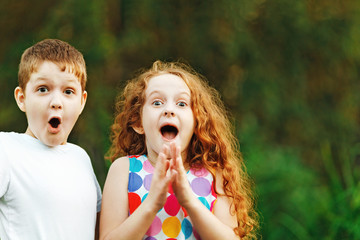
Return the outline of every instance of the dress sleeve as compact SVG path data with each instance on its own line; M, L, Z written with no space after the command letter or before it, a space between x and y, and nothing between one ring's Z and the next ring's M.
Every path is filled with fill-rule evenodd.
M2 198L6 192L8 188L10 179L10 168L9 164L8 157L0 140L0 198Z

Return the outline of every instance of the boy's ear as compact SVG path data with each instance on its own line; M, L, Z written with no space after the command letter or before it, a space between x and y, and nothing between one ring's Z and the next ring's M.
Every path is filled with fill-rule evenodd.
M87 92L85 91L83 91L81 98L81 109L80 114L81 114L85 106L85 105L87 98Z
M14 96L18 106L21 111L26 112L25 104L24 102L25 98L25 94L22 88L18 87L16 87L14 92Z
M140 134L140 135L144 134L144 130L142 126L132 126L132 127L136 133Z

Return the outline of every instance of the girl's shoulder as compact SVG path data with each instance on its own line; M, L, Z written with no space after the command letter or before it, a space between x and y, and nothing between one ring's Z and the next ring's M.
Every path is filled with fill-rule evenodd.
M148 160L146 156L147 155L127 155L129 156L124 156L119 158L114 161L110 167L109 172L129 172L129 170L131 171L135 168L140 168L149 161Z
M104 195L108 188L109 189L118 189L120 184L124 189L127 188L128 175L129 169L129 162L128 157L121 157L117 159L111 164L111 165L107 174L107 176L104 188L103 195Z
M129 160L128 156L124 156L124 157L117 158L111 165L109 169L109 173L110 173L117 172L115 173L121 172L128 171L129 167Z

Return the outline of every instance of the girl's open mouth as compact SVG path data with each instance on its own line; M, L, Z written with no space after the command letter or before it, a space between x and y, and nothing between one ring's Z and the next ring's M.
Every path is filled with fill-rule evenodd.
M177 135L179 131L178 130L175 126L170 125L166 125L162 127L161 126L160 131L162 135L165 139L170 140L174 139Z

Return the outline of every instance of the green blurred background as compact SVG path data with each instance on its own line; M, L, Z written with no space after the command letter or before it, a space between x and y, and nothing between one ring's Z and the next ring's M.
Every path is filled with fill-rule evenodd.
M237 134L250 176L254 180L261 225L260 234L263 239L360 239L360 133L359 129L360 103L360 1L356 0L252 0L183 1L157 0L31 0L0 0L0 90L0 130L24 132L27 128L25 115L17 107L12 93L17 84L17 69L21 54L28 47L45 38L57 38L69 42L83 53L88 66L88 103L69 140L85 148L91 157L98 180L103 186L110 163L103 159L109 145L109 128L113 119L115 96L138 68L150 66L154 60L185 60L199 72L207 77L211 85L218 89L226 105L233 116Z

